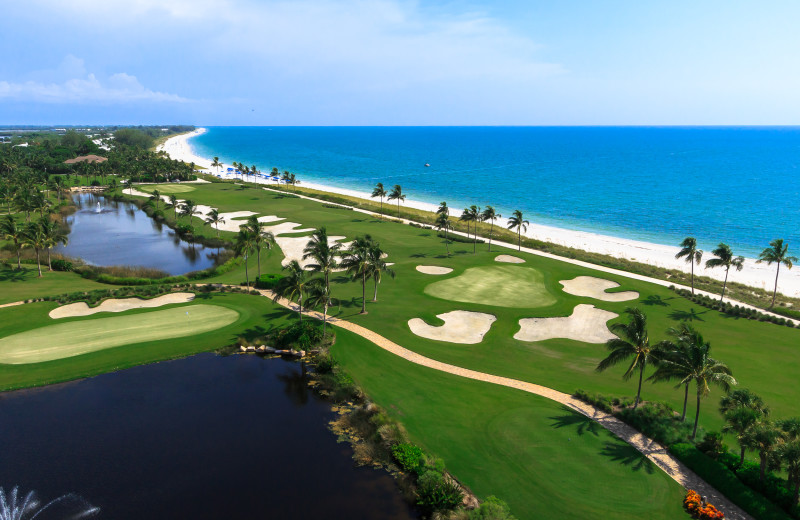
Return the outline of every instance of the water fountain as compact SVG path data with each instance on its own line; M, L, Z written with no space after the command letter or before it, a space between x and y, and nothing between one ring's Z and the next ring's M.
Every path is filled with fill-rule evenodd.
M0 486L0 520L33 520L43 513L58 505L64 508L69 508L68 515L61 518L81 519L96 515L100 509L91 505L81 497L73 493L68 493L50 501L43 505L35 495L35 491L31 491L22 497L19 493L19 489L17 485L7 494Z
M96 204L95 214L96 213L101 213L102 211L101 205L99 201Z

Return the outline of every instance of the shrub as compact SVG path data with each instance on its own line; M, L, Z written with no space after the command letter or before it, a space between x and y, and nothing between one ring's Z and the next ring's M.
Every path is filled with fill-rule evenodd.
M68 272L73 270L73 264L68 261L60 259L54 259L51 263L53 270L57 271L61 271Z
M511 514L511 508L504 502L495 496L490 496L478 507L469 512L466 517L470 520L517 520L517 517Z
M419 475L425 468L425 455L421 448L415 445L408 443L401 443L392 447L392 455L404 471Z
M722 434L718 432L708 432L701 442L696 445L698 449L713 459L718 459L719 456L728 451L727 447L724 443Z
M682 422L674 416L673 410L667 405L663 403L646 403L635 410L631 408L624 408L616 414L619 418L649 437L664 445L670 445L674 443L687 441L691 438L692 426L691 422ZM698 435L702 436L702 432L698 429Z
M327 374L332 373L335 368L338 364L334 357L328 354L322 354L316 358L316 364L315 369L318 374Z
M259 278L255 281L255 287L262 289L266 289L270 290L276 287L280 280L284 278L284 276L280 274L264 274Z
M749 488L741 481L729 469L719 462L712 459L701 452L694 446L688 443L677 443L669 447L670 452L699 476L737 505L756 518L763 520L789 520L789 516L777 506L773 504L762 495Z
M579 389L571 396L577 399L592 405L604 412L609 413L613 413L613 409L612 402L606 397L599 394L590 394L583 390Z
M459 505L463 498L463 494L459 486L452 478L434 469L429 469L419 477L417 484L417 493L418 499L417 503L423 510L428 512L445 511L453 509Z
M323 339L321 324L311 320L307 320L302 322L297 322L285 328L279 330L275 333L274 338L276 345L282 348L294 348L297 350L308 350L319 345Z

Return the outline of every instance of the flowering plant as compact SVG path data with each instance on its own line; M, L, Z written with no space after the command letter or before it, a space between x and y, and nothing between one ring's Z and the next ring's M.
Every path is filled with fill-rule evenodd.
M720 520L724 519L724 514L711 504L703 504L703 500L697 492L693 490L688 490L687 494L684 500L684 506L689 514L694 518L702 520Z

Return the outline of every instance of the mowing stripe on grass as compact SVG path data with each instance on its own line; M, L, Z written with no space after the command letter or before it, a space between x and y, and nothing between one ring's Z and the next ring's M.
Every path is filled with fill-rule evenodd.
M129 344L190 336L217 329L235 322L240 314L232 309L215 305L198 304L151 312L56 324L19 333L0 339L0 364L22 364L44 362Z
M154 190L158 190L160 194L174 194L191 192L195 190L194 186L175 184L163 184L161 185L137 185L137 189L142 191L151 192Z

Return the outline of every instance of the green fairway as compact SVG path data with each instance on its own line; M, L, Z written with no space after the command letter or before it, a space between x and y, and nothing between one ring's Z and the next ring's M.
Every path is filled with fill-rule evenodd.
M539 270L527 267L505 266L470 267L461 275L430 284L425 289L426 294L446 300L495 306L520 308L545 307L556 303L556 299L545 287L542 274Z
M545 398L498 386L469 380L416 365L382 350L369 341L337 328L338 340L332 351L372 399L405 425L413 441L443 459L458 478L482 498L495 494L509 503L515 516L521 519L642 519L664 520L685 517L682 508L683 488L633 448L587 418Z
M0 339L0 363L9 364L36 363L69 357L128 344L167 339L198 334L219 328L236 321L239 315L236 311L212 305L198 304L140 314L118 316L85 321L75 321L42 327L13 335Z
M136 187L141 191L150 192L156 189L163 195L187 193L195 190L194 186L182 184L159 184L157 185L140 185Z

